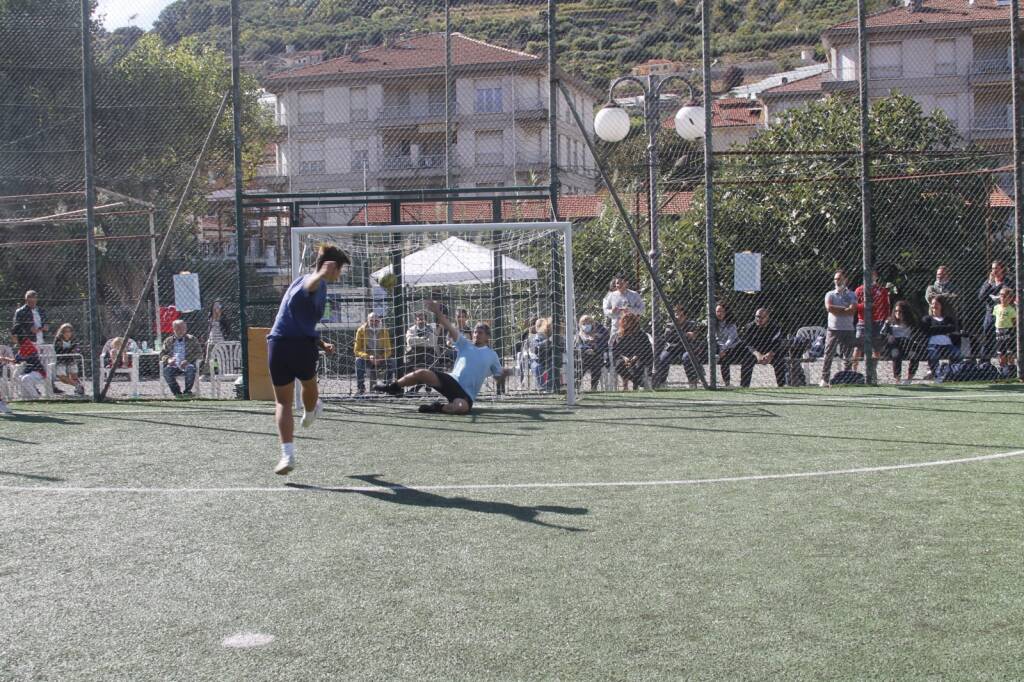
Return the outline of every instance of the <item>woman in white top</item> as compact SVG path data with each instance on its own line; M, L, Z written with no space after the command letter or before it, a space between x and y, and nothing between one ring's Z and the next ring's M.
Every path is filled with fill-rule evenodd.
M642 317L645 308L643 300L639 293L630 289L628 280L624 276L620 275L612 279L610 290L604 298L602 306L604 314L610 321L609 325L612 340L617 337L620 325L619 321L624 313L629 312Z

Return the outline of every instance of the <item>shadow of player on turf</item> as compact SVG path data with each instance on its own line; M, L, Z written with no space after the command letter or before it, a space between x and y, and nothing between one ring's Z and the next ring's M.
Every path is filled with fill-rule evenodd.
M537 518L542 512L571 515L584 515L588 513L586 508L543 505L531 506L523 506L502 502L493 502L460 497L448 497L386 481L376 474L350 476L353 478L380 487L381 491L358 488L333 488L292 483L285 485L295 488L328 492L354 493L391 503L422 507L461 509L474 512L505 515L520 521L540 526L574 532L582 532L587 529L545 522Z

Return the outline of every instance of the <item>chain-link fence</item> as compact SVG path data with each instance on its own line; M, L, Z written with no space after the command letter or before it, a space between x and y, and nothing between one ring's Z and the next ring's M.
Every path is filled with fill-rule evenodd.
M32 309L13 319L27 290L35 290L46 322L39 350L50 375L35 396L110 382L109 396L166 395L159 352L179 317L198 341L196 392L226 397L225 381L244 374L247 357L236 352L251 329L269 327L291 273L291 227L564 220L573 221L577 321L587 325L577 344L601 369L582 391L712 384L768 386L870 381L895 382L1015 376L1013 134L1009 6L999 0L869 2L862 59L855 4L617 2L322 0L318 2L246 2L239 14L243 232L237 233L233 153L230 7L189 0L89 6L91 58L82 70L82 5L60 0L0 4L0 79L8 96L0 126L0 293L17 336L34 336ZM92 85L94 233L87 235L85 86ZM706 211L702 105L706 88L711 102L713 204ZM372 282L361 282L363 311L331 331L353 337L373 307ZM19 397L27 364L22 359L4 368L3 393ZM73 326L79 346L62 354L52 337L64 322ZM702 10L707 9L708 87L702 81ZM410 319L385 319L395 340L404 339ZM861 77L866 71L866 147L862 147ZM95 259L96 291L89 287L90 242ZM865 262L878 276L863 294ZM124 359L109 351L127 334ZM19 337L0 353L17 355Z

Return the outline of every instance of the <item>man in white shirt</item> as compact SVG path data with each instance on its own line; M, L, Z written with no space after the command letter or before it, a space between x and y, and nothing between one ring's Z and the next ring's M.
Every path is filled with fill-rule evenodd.
M632 312L638 316L642 316L645 309L643 300L638 292L630 289L628 280L620 274L612 280L612 288L605 297L602 305L604 314L610 321L610 335L611 339L617 338L619 331L619 321L622 315L627 312Z

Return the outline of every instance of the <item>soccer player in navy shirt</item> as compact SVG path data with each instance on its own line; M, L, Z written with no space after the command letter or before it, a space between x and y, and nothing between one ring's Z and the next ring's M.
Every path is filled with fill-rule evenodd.
M429 301L426 305L429 310L435 314L437 321L449 334L458 353L453 369L450 373L425 369L416 370L389 384L374 385L374 390L400 396L407 387L424 384L436 390L449 400L448 404L443 404L439 401L419 408L421 412L433 412L459 415L468 414L485 379L489 376L497 378L512 375L512 370L503 368L495 351L489 347L490 329L486 323L476 323L472 333L472 342L464 336L442 311L441 305L435 301Z
M319 399L316 372L320 349L329 354L334 353L334 346L321 340L317 327L325 310L328 282L336 282L350 259L346 253L334 246L323 245L319 248L314 273L297 278L288 288L283 298L268 340L268 361L276 401L276 418L282 449L281 458L275 470L275 474L286 475L295 467L294 427L292 409L294 398L294 381L299 380L304 411L301 421L302 427L310 427L321 413L323 405Z

